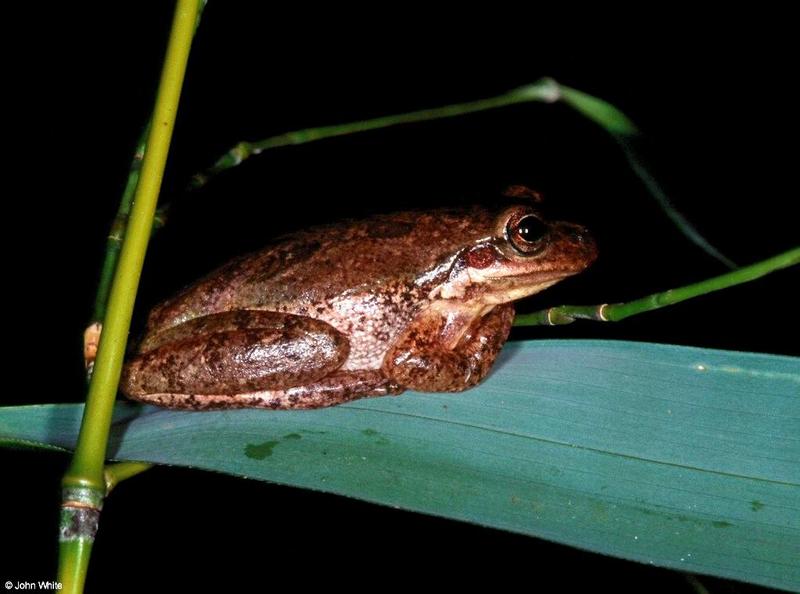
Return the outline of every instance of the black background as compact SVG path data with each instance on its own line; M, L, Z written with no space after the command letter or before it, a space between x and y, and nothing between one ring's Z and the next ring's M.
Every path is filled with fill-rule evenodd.
M182 192L190 177L240 139L258 139L292 130L488 97L548 76L619 105L647 134L646 155L671 198L709 240L739 264L753 262L798 244L795 176L797 121L788 16L777 14L577 14L434 15L427 11L378 14L325 14L312 7L292 13L232 2L210 3L192 53L163 193L176 203L168 225L150 245L134 321L137 332L149 307L176 289L234 255L261 246L273 235L316 223L378 211L479 200L517 182L543 191L550 214L588 225L599 241L601 258L590 271L519 307L523 311L554 304L617 302L724 272L723 267L682 238L647 194L608 134L562 105L527 104L471 116L390 129L269 152L218 178L192 196ZM23 125L9 144L15 155L6 188L8 276L13 304L8 378L20 379L20 389L3 391L5 404L80 401L84 393L80 360L81 332L90 312L105 235L116 208L134 143L150 110L171 19L172 3L144 2L134 7L87 5L19 18L24 38L8 56L8 127ZM276 589L275 579L302 585L392 586L506 584L610 587L618 591L691 591L682 574L598 556L538 540L317 493L180 469L156 469L120 487L106 504L90 571L90 592L121 587L227 589L237 583ZM515 331L514 337L586 337L636 340L798 355L796 309L798 273L788 271L724 292L614 325L577 324L567 327ZM58 482L67 458L53 454L2 452L10 526L14 550L2 560L2 579L45 579L55 573ZM749 586L703 577L714 592L759 590Z

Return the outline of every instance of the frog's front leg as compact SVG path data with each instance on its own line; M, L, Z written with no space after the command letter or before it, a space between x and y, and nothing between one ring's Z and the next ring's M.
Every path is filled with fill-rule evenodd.
M435 310L428 311L412 324L390 349L383 361L383 372L403 387L419 391L444 392L462 391L479 383L488 373L496 357L507 338L514 318L513 304L503 304L496 307L481 318L469 320L467 328L463 328L464 320L460 320L458 312L445 315Z
M240 310L199 317L146 337L138 354L125 366L121 383L122 391L131 398L182 408L198 408L190 399L213 394L218 408L222 406L220 399L231 399L240 394L268 390L281 390L314 383L335 371L343 364L349 354L349 342L346 336L325 322L307 317L273 312Z

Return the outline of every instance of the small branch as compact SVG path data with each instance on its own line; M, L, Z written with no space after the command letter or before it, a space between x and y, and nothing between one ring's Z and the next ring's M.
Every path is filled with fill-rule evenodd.
M110 464L105 467L106 496L121 482L146 471L153 467L153 464L141 462L118 462L120 463Z
M578 319L585 319L599 321L617 321L703 295L755 280L774 271L800 264L800 246L762 261L701 282L653 294L627 303L580 306L565 305L518 316L513 325L520 326L551 325L569 324Z

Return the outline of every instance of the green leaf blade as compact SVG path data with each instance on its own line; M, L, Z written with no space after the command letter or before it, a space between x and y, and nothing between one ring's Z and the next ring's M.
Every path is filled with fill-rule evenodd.
M601 99L565 85L559 85L559 91L563 101L586 117L602 127L613 135L618 135L624 137L637 136L639 132L634 123L620 110L610 103Z
M615 556L691 572L712 574L780 588L800 589L800 367L796 358L649 344L603 341L539 341L508 344L491 378L478 388L462 394L414 394L367 400L318 411L223 411L212 413L186 413L125 404L118 407L109 451L116 458L196 467L350 496L373 502L519 532ZM82 407L28 407L0 410L0 436L71 447Z

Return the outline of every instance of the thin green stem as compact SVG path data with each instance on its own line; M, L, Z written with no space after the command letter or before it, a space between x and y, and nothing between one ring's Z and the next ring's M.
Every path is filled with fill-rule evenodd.
M107 238L106 249L90 324L104 319L112 282L127 224L131 206L138 182L150 127L149 121L137 143L135 153L130 166L128 178L122 195L118 209Z
M197 9L197 0L179 0L158 94L154 115L155 125L151 130L127 233L121 251L119 265L115 274L96 367L90 386L85 414L72 465L65 478L65 483L72 484L74 470L80 469L79 486L103 487L102 473L106 443L116 389L122 365L134 299L140 276L171 137Z
M129 222L110 292L96 364L90 384L80 432L71 464L62 480L63 495L60 543L61 548L59 579L71 586L64 592L80 592L83 581L72 574L78 570L84 577L106 487L104 466L108 436L135 298L172 135L185 71L200 4L197 0L178 0L153 115L139 181L137 185Z
M342 124L293 131L259 141L253 142L244 141L237 144L221 157L207 170L194 176L191 184L192 188L199 188L206 184L210 178L226 170L239 165L248 158L269 149L312 142L325 139L404 124L458 116L525 102L553 102L559 99L559 84L549 78L544 78L534 83L521 87L495 97L468 102L398 114Z
M709 590L702 583L697 576L690 574L684 574L685 579L695 593L696 594L710 594Z
M621 148L630 167L639 178L645 187L664 212L690 241L728 268L735 269L738 265L730 259L708 241L686 217L674 206L664 190L645 165L639 152L628 138L620 136L614 136Z
M640 134L639 130L631 120L620 110L610 103L576 89L554 82L558 87L559 99L572 108L601 127L609 133L616 137L634 137Z
M104 259L102 266L91 319L89 325L102 321L105 316L112 282L119 258L119 254L126 230L131 208L138 183L152 121L152 117L148 121L137 142L126 182L115 217L108 234ZM195 29L199 25L199 21L207 0L199 0L199 6ZM164 224L163 216L157 211L154 223L156 229Z
M736 264L728 258L702 236L696 228L674 205L650 171L636 146L636 142L640 135L638 129L628 117L613 105L576 89L561 84L559 88L562 101L606 130L617 142L622 150L629 165L659 206L685 237L728 268L736 268Z
M800 264L800 247L796 247L773 257L704 281L657 293L625 303L582 306L565 305L518 316L513 323L517 326L553 325L570 323L578 319L586 319L598 321L618 321L639 314L657 309L703 295L755 280L772 272Z
M534 83L491 98L336 125L305 129L286 133L255 142L242 141L230 149L205 171L193 176L190 187L196 189L205 185L211 178L224 171L239 165L251 156L269 149L304 143L404 124L458 116L526 102L563 102L607 131L620 145L630 166L665 213L686 237L711 256L730 268L735 268L735 264L704 238L685 216L676 209L654 177L650 174L633 142L641 134L634 123L620 110L608 102L545 77Z
M88 565L91 555L93 539L83 539L61 540L59 550L59 569L58 580L62 586L61 591L66 593L83 592L85 581L88 571Z
M106 496L108 495L116 485L125 480L142 473L153 467L153 464L141 462L120 462L118 463L110 464L105 467Z

